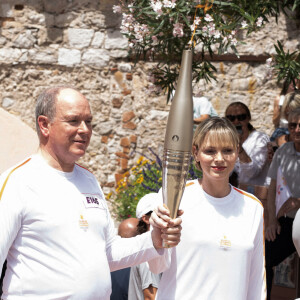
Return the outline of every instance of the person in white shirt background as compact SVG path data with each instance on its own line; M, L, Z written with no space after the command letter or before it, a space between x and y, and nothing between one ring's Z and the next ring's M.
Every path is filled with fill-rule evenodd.
M268 135L255 129L250 122L251 120L251 114L249 108L243 102L233 102L225 109L225 117L233 123L235 127L240 127L240 142L238 160L235 169L238 174L238 182L249 185L257 185L261 186L268 185L267 173L269 168L268 155L268 149L267 145L270 140ZM255 192L249 190L249 192Z
M296 251L292 238L292 230L294 226L294 241L298 249L299 246L296 237L296 232L299 227L299 217L300 199L300 123L300 107L289 113L288 122L288 126L290 137L290 142L285 143L276 151L271 163L268 175L271 179L271 182L268 191L267 203L268 207L268 225L265 230L266 244L266 264L267 276L268 300L271 299L271 293L273 277L273 267L277 265L290 255ZM280 168L281 175L281 179L287 186L290 195L282 205L276 208L276 202L277 194L281 194L281 188L278 184L278 172Z

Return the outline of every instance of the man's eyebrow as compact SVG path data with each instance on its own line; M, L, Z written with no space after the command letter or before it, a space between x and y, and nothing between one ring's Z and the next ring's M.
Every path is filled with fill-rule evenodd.
M76 114L66 114L65 117L66 119L70 119L75 118L73 119L77 118L81 118L81 116ZM93 115L89 115L88 117L87 115L87 119L93 119Z

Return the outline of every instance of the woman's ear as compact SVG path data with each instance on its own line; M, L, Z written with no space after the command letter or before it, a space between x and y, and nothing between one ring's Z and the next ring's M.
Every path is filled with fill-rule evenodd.
M198 149L194 144L192 147L192 154L196 162L197 161L198 163L197 155L198 157Z

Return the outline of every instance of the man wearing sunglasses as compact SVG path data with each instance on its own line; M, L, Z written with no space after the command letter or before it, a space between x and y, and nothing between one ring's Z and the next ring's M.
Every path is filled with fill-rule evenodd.
M300 252L300 214L297 212L300 207L300 119L300 107L289 113L288 123L288 127L290 134L290 141L284 144L276 151L271 164L268 175L271 177L271 181L268 192L268 213L269 217L268 225L265 232L266 240L266 263L268 300L270 300L273 275L273 267L276 266L296 250L292 240L292 228L294 231L294 241L299 254ZM277 195L277 191L282 192L276 178L283 178L287 186L290 197L280 206L276 207L275 200ZM282 175L277 177L280 168Z
M268 155L267 146L269 139L268 135L262 132L257 131L251 124L251 114L249 109L243 102L232 102L227 108L225 112L225 117L235 125L240 135L240 139L239 158L234 169L238 174L238 182L249 185L267 185L267 174L269 165L267 159ZM254 191L248 190L252 192Z

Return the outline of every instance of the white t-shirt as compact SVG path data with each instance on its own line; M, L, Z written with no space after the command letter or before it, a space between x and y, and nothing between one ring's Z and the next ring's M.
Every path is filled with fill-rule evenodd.
M212 300L265 300L266 296L263 224L263 207L257 198L252 195L233 187L229 195L223 198L214 198L205 193L197 180L188 182L181 201L180 208L184 210L182 217L182 231L180 244L175 248L170 249L171 255L170 267L166 270L161 268L160 264L149 264L153 272L163 272L157 294L157 300L175 300L189 299Z
M201 117L201 115L208 115L212 117L214 116L218 116L218 115L212 105L208 98L204 97L193 97L193 118L195 119ZM195 123L194 127L194 131L195 130L197 126Z
M251 163L241 163L238 158L235 168L239 176L239 182L252 185L269 185L269 181L267 177L269 166L267 158L268 152L267 148L267 144L270 140L268 135L262 132L255 130L250 133L248 137L244 142L242 146L247 154L251 159Z
M7 256L7 268L4 281L2 298L9 300L28 299L47 300L51 299L94 300L108 300L111 292L110 271L140 263L146 260L155 258L159 254L153 247L150 233L126 240L116 236L113 222L110 216L104 196L95 177L87 170L77 165L72 172L67 173L51 168L39 155L35 155L26 163L12 173L8 180L0 202L0 272L4 261ZM8 173L7 171L0 178L0 191Z

